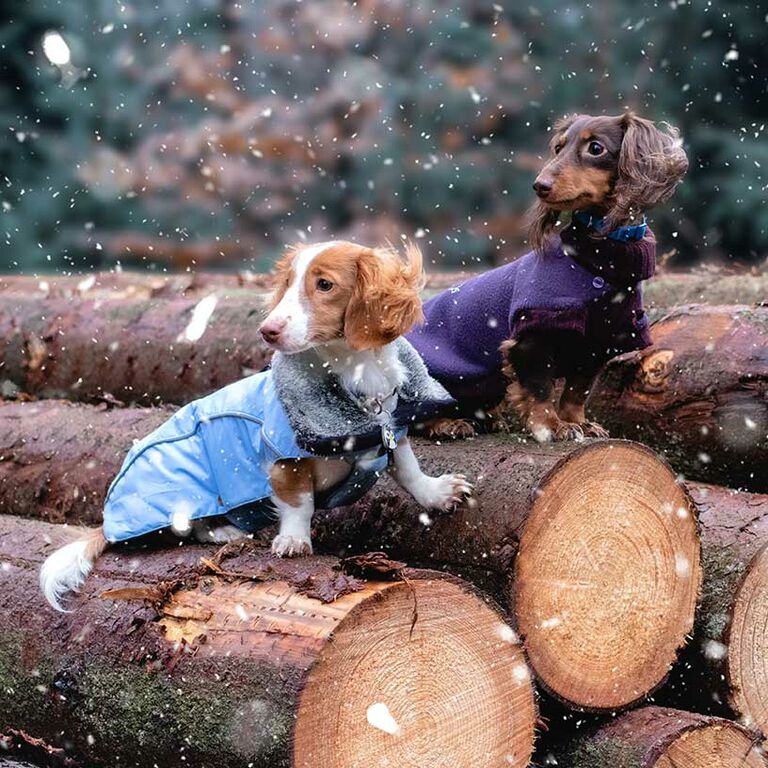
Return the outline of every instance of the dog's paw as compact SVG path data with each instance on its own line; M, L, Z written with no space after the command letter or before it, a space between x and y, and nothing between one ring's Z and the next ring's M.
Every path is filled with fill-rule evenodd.
M465 419L438 419L426 425L424 433L427 437L433 439L463 439L475 436L476 431L472 423Z
M308 537L301 536L281 535L277 535L273 540L271 548L272 553L280 557L293 557L311 555L313 552L311 541Z
M609 438L609 434L607 430L600 425L594 422L585 422L580 425L586 437L600 438L602 439Z
M464 475L452 474L445 474L436 478L428 477L424 479L425 485L417 500L425 508L443 511L450 511L472 495L473 488Z
M581 424L562 421L553 428L552 433L552 439L555 441L573 441L580 442L585 439L585 433Z

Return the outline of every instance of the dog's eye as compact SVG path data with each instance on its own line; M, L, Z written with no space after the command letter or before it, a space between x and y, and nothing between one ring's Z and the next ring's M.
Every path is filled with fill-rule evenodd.
M591 141L588 146L587 150L590 155L595 156L599 156L605 151L605 147L600 143L596 141Z
M326 279L321 278L317 280L316 286L319 291L323 292L327 292L331 291L333 287L333 283Z
M554 147L554 152L556 155L560 153L560 152L563 148L564 145L563 144L559 144Z

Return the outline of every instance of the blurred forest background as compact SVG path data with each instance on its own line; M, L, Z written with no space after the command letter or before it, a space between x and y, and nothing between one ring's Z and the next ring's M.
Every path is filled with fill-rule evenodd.
M336 235L367 241L416 237L431 261L447 268L486 266L517 256L524 247L524 214L552 119L572 111L616 113L627 107L680 126L691 161L689 176L670 205L652 215L653 226L675 264L718 258L756 265L768 255L766 188L768 97L768 5L731 0L624 0L500 2L473 0L242 0L6 0L0 15L0 271L39 271L124 266L266 269L284 243Z

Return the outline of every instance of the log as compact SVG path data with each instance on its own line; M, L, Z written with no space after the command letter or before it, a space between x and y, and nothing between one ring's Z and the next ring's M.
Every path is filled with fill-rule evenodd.
M587 405L588 412L615 436L639 440L664 453L674 468L698 480L721 483L754 491L768 491L768 404L768 307L724 307L693 306L677 308L652 326L654 345L646 350L619 356L607 364L595 385Z
M172 412L167 408L137 409L76 404L66 401L47 400L35 402L13 402L0 405L0 513L39 518L54 523L64 522L95 525L100 524L106 492L132 443L148 434L166 420Z
M748 272L733 274L725 274L718 271L708 272L678 273L662 272L644 284L644 296L646 305L650 308L659 307L670 307L686 304L735 305L762 304L768 300L768 274L755 274Z
M768 649L764 629L768 622L768 496L735 491L703 484L689 484L689 491L699 511L704 577L700 607L696 622L694 638L684 653L671 681L667 697L670 702L688 705L695 700L697 709L710 713L737 717L743 724L768 734Z
M104 271L65 275L0 275L0 294L10 294L4 298L11 301L13 294L31 294L40 299L57 298L81 299L140 298L170 298L200 294L220 289L228 296L257 292L268 293L272 280L268 273L257 273L246 270L227 272L201 272L193 271L171 272L133 271L115 271ZM470 272L434 272L427 275L425 290L432 291L445 289L471 276Z
M55 614L37 593L37 574L44 555L83 530L16 518L0 517L0 729L17 728L92 765L176 766L201 765L312 768L350 768L361 765L527 766L531 755L536 714L531 680L521 647L497 611L466 584L439 573L404 569L390 562L389 571L367 579L338 569L339 561L325 556L283 561L254 546L229 547L230 558L201 546L112 550L102 557L68 614Z
M184 403L264 368L272 357L257 329L269 302L268 276L245 273L234 275L141 275L122 273L98 273L86 278L54 277L32 281L25 277L0 277L0 397L26 395L84 400L113 399L135 404Z
M264 368L270 357L257 328L265 311L264 292L218 298L215 291L191 298L178 297L163 299L132 298L94 299L53 298L43 300L27 294L5 294L0 305L0 380L4 397L21 392L40 397L64 397L81 400L111 399L148 404L191 400Z
M767 768L768 762L755 734L739 724L724 719L704 716L678 710L658 707L646 707L629 712L573 746L571 761L563 764L571 768Z
M599 710L624 707L649 694L662 682L691 629L700 580L699 545L689 499L668 467L644 446L622 441L594 441L583 446L523 444L515 436L495 435L476 441L442 445L414 440L424 470L433 474L462 470L476 483L475 502L450 515L428 515L392 483L384 480L358 504L315 516L315 542L320 551L384 549L413 562L441 564L497 592L516 618L541 682L555 695L574 706ZM0 411L0 512L59 522L99 523L103 496L133 435L139 435L144 412L147 433L161 421L163 413L133 409L100 410L95 407L52 401L6 404ZM518 579L512 578L518 546L523 553L517 560ZM621 571L621 562L632 562L631 570Z
M578 447L523 445L510 436L493 436L466 443L437 446L417 441L417 453L425 470L433 474L452 468L467 471L476 488L474 503L446 516L426 516L404 493L385 483L355 506L319 513L314 524L316 546L334 552L354 551L363 546L384 546L413 562L440 564L499 591L520 632L537 679L546 690L569 706L598 711L624 708L652 693L663 681L691 629L700 580L699 547L695 520L688 496L667 466L645 447L622 441L594 441Z

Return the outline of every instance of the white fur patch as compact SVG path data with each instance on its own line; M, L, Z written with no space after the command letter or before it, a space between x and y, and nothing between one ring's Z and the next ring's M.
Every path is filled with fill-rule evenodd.
M93 562L87 558L88 540L80 540L69 544L51 554L42 565L40 573L40 587L48 602L57 610L67 612L61 605L61 599L67 592L79 590L93 566Z
M305 348L309 342L308 336L310 321L310 310L309 301L305 291L304 278L311 262L321 253L330 247L336 245L339 241L329 241L300 249L293 262L294 278L281 300L264 321L265 324L274 320L286 323L281 335L283 345L282 349L287 352L298 352Z

